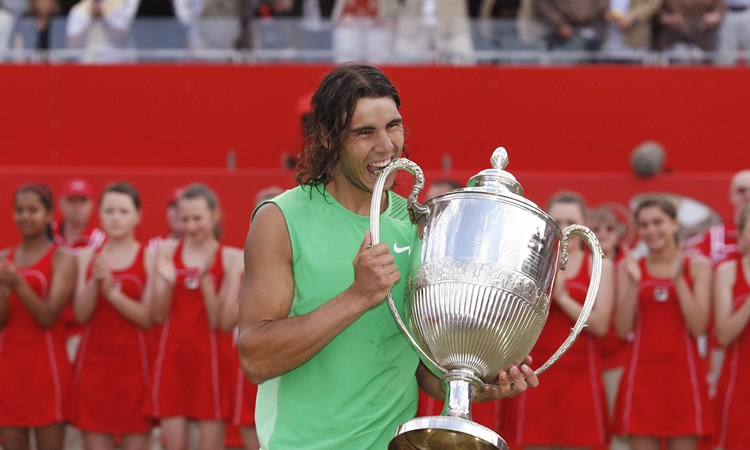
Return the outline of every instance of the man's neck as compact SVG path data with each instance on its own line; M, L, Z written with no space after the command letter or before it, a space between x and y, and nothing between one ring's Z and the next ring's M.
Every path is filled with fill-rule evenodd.
M326 185L326 189L333 198L345 208L354 213L363 216L369 216L372 199L373 194L359 189L340 189L335 181L333 180ZM387 209L388 201L387 191L382 194L381 207L381 214Z

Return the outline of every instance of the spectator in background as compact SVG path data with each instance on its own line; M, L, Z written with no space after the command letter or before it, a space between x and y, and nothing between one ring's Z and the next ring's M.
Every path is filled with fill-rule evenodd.
M176 17L187 29L187 44L189 49L194 50L217 49L234 49L243 38L243 48L251 46L250 21L254 0L172 0Z
M165 210L165 214L167 229L163 235L152 237L148 242L148 248L153 251L156 252L159 246L163 241L171 239L180 239L182 236L182 226L180 218L178 214L178 201L184 189L180 187L173 190L169 196Z
M2 4L2 8L11 13L15 19L22 17L30 9L29 0L2 0L0 3Z
M168 232L165 236L166 238L179 239L182 237L182 224L178 212L178 202L180 197L184 190L185 189L180 187L173 190L171 194L165 211L168 228Z
M750 408L750 378L744 375L750 368L750 331L747 326L750 319L750 205L745 205L738 219L738 239L739 251L736 256L718 264L714 286L714 303L716 334L719 344L726 347L727 352L717 389L715 413L717 420L716 448L727 450L745 450L750 440Z
M750 0L724 0L726 5L725 13L719 29L717 63L724 65L729 65L737 62L738 58L736 53L742 50L746 52L750 52ZM748 60L747 54L744 59Z
M63 186L59 203L61 214L61 223L53 229L53 238L56 244L70 250L74 255L84 248L99 249L107 238L104 232L94 226L90 219L93 211L93 190L90 184L84 179L75 178L67 181ZM77 352L81 333L83 328L74 317L72 302L67 304L62 314L61 321L68 339L67 346L69 358L74 361Z
M36 40L33 44L33 48L40 50L50 50L50 31L51 21L54 16L59 13L59 6L56 0L32 0L31 12L36 18Z
M11 37L13 31L14 25L14 19L12 14L4 9L3 8L2 2L0 2L0 53L10 49Z
M713 432L713 419L708 401L707 370L706 362L700 357L696 338L705 333L709 324L710 304L711 268L708 259L702 256L686 257L682 254L678 240L679 223L675 206L665 198L643 200L636 208L634 214L639 236L648 248L648 255L637 261L631 253L618 267L618 296L615 324L619 337L624 338L633 333L632 350L619 389L615 412L615 431L620 435L627 435L632 450L659 449L662 440L672 449L696 449L699 441ZM653 384L654 374L668 383Z
M712 51L716 49L717 33L718 26L722 19L724 0L664 0L659 16L659 23L661 27L657 41L657 48L670 51Z
M59 206L61 213L61 222L54 230L54 238L56 243L61 246L70 248L74 251L80 248L87 247L98 248L103 244L105 237L104 233L93 225L90 221L93 209L93 190L90 184L84 179L69 179L63 186Z
M256 195L255 204L256 208L265 202L274 198L279 195L285 191L283 188L276 186L270 186L260 190Z
M21 235L21 241L16 247L0 252L0 364L0 432L5 450L29 450L31 439L29 435L33 431L38 449L63 450L64 423L68 412L71 369L65 350L65 337L58 325L59 315L73 293L76 276L76 258L52 241L50 230L54 205L52 193L46 186L36 183L28 183L19 187L13 195L13 219Z
M730 181L729 194L729 200L733 211L731 217L726 218L722 223L711 228L708 232L693 238L689 240L690 250L694 250L710 258L714 265L737 255L737 225L739 221L741 211L750 203L750 169L744 169L735 173Z
M606 15L608 8L608 0L535 0L536 14L551 28L546 38L546 43L549 50L583 50L592 51L599 50L604 39L604 28Z
M397 61L422 63L429 62L442 62L456 64L469 64L474 62L474 49L468 12L468 5L466 0L403 0L399 3L398 16L395 33L394 56Z
M650 50L652 46L652 23L654 18L661 9L662 0L609 0L609 13L607 17L609 22L604 49L610 52L639 51L644 52Z
M428 200L437 196L453 190L458 189L462 187L459 183L452 179L444 178L446 179L438 179L431 183L427 190L425 195L425 199Z
M126 61L132 59L132 55L125 51L134 47L130 31L132 23L139 6L140 0L81 0L73 7L68 15L66 34L67 48L84 50L80 61L90 63L112 63Z
M373 63L388 62L392 57L395 21L399 11L398 0L336 0L332 15L332 20L334 25L332 37L332 46L335 62L342 62L355 60Z

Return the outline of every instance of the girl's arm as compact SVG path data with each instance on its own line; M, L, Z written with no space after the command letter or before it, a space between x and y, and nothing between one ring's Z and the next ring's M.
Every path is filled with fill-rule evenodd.
M53 257L51 279L47 302L37 295L22 277L18 276L14 288L22 302L42 328L48 329L54 324L65 305L70 299L74 292L77 275L77 262L75 256L60 247Z
M633 329L637 307L637 300L638 288L641 278L641 272L637 262L632 256L628 255L625 260L621 263L617 270L617 295L616 299L614 321L616 333L621 339L625 339Z
M689 258L688 268L683 267L682 261L679 262L674 281L680 307L687 326L692 335L696 337L706 333L708 326L710 315L711 266L707 258L700 256ZM687 281L684 275L684 270L690 270L692 281L692 287Z
M227 255L224 259L226 262L224 283L219 294L221 300L221 304L219 326L223 331L229 331L235 327L238 323L239 315L239 293L242 282L244 267L243 255L241 250L232 248L225 248Z
M730 260L722 263L717 267L713 286L714 298L715 330L718 343L723 346L727 346L734 342L741 333L745 330L750 319L750 301L744 301L737 310L733 310L733 298L734 286L736 282L736 265L741 263L741 261Z
M176 279L176 269L172 260L172 254L176 246L174 243L165 242L160 244L157 248L152 269L147 275L152 282L150 292L150 303L151 317L154 323L163 323L169 312L171 298Z
M98 294L99 288L97 281L92 277L87 280L88 270L89 265L92 261L94 250L90 248L85 248L76 255L78 273L75 294L73 300L73 310L74 316L77 322L82 323L87 322L92 316L96 306L96 298Z

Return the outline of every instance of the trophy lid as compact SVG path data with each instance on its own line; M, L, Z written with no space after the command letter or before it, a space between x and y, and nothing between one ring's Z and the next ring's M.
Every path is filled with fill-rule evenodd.
M506 194L511 193L523 197L524 193L523 189L520 184L513 175L504 170L509 161L508 154L504 147L498 147L493 153L490 161L493 168L483 170L471 178L468 183L468 187L481 188L481 190L488 191L500 194Z

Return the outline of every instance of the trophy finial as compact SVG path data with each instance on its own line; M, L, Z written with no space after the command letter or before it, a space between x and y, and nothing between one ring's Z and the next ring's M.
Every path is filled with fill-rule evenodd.
M523 189L513 175L504 170L509 161L508 153L504 147L497 147L494 151L490 159L492 169L485 169L470 179L467 185L469 187L477 187L483 190L489 190L500 194L507 193L515 194L523 197L524 193Z
M491 157L490 161L493 168L503 170L507 167L509 160L507 150L503 147L497 147L494 151Z

